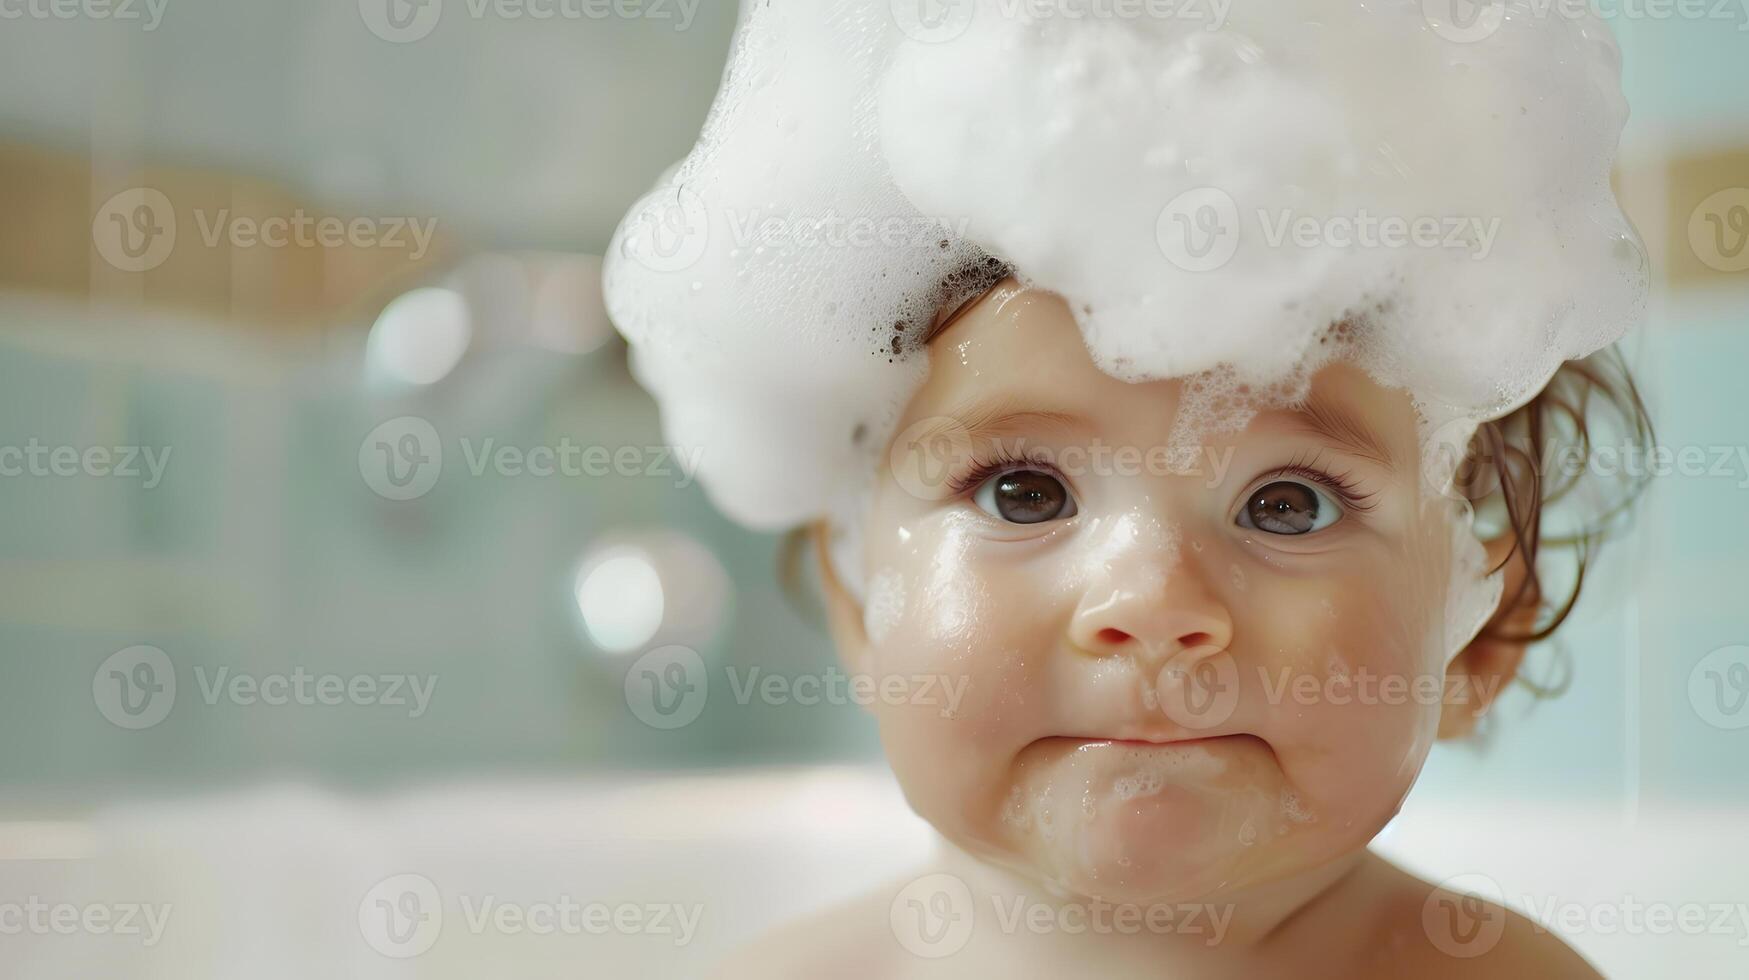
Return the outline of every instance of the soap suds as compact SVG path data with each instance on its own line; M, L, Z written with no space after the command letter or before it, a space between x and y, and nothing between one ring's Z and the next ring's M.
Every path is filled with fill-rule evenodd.
M1532 396L1560 364L1611 344L1642 317L1648 280L1645 254L1609 189L1609 173L1625 113L1617 45L1596 16L1538 17L1533 0L1506 0L1502 23L1488 38L1461 45L1439 35L1416 0L1289 0L1234 7L1218 27L1194 18L1031 17L1005 0L975 0L963 31L948 39L907 36L886 0L770 0L748 10L699 142L625 217L604 259L604 293L612 319L630 341L633 373L659 400L664 431L724 513L755 528L781 528L819 517L856 523L880 455L929 362L921 341L934 315L1007 273L1066 297L1097 366L1121 379L1186 378L1174 445L1240 427L1261 404L1298 397L1316 366L1339 356L1410 392L1430 426L1499 416ZM1392 246L1376 234L1384 220L1439 228L1438 242ZM1448 622L1457 643L1482 602L1472 594Z
M1129 749L1134 770L1128 774L1118 777L1113 784L1114 795L1121 801L1128 801L1157 794L1173 779L1210 777L1225 771L1227 762L1205 749L1193 746L1174 751L1155 749Z
M864 609L865 632L870 640L876 644L883 642L903 616L905 607L906 597L903 578L893 569L882 569L873 576L869 584Z

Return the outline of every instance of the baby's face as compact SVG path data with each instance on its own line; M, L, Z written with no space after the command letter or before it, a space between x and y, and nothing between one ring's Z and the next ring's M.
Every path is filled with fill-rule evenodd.
M1313 381L1313 412L1264 411L1243 432L1202 439L1190 461L1168 466L1167 448L1180 403L1181 382L1122 383L1095 368L1061 299L1007 284L988 296L933 343L930 376L898 425L865 527L865 640L849 645L854 669L905 687L915 696L878 698L875 711L888 757L913 807L963 849L1079 893L1123 901L1180 901L1233 891L1318 866L1362 846L1389 820L1418 772L1435 734L1443 673L1442 624L1455 516L1419 493L1416 419L1408 399L1342 364L1324 369ZM966 685L951 714L939 683Z

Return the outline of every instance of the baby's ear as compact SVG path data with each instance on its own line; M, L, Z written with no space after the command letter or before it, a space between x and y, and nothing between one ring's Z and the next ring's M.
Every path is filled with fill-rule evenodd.
M830 630L841 661L847 670L854 674L867 674L869 645L861 606L838 577L829 552L829 527L825 521L818 521L810 528Z
M1500 638L1524 636L1534 628L1541 599L1534 588L1523 588L1530 572L1524 550L1516 547L1517 536L1510 531L1484 543L1489 569L1504 566L1505 581L1499 606L1482 631L1447 666L1445 680L1446 695L1437 733L1442 740L1468 737L1504 687L1515 678L1529 645L1526 640Z

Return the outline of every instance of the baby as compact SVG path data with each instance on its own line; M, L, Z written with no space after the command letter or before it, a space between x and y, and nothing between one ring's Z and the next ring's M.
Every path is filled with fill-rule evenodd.
M1207 442L1191 463L1172 468L1121 448L1166 446L1181 397L1182 382L1121 383L1094 367L1062 299L1006 279L934 327L929 377L906 408L862 531L869 596L859 603L834 573L824 525L813 526L836 645L849 671L878 678L968 678L963 699L950 716L938 698L886 699L873 708L887 756L909 802L946 840L939 862L762 940L729 966L729 976L1595 977L1581 957L1516 913L1434 888L1367 852L1366 844L1396 812L1436 738L1463 738L1520 666L1528 641L1548 634L1565 610L1548 616L1532 566L1542 499L1558 491L1521 470L1465 480L1516 511L1485 551L1506 582L1485 629L1445 662L1441 609L1449 584L1452 517L1426 489L1410 399L1340 362L1318 372L1304 401L1257 415L1241 433ZM1561 407L1600 397L1642 421L1631 385L1607 356L1566 366L1537 399L1479 434L1540 458L1524 433L1559 428Z
M1594 415L1607 409L1636 442L1649 436L1641 404L1612 347L1644 310L1646 260L1607 183L1624 113L1615 45L1594 19L1542 16L1525 0L1455 16L1435 0L1285 0L1220 8L1221 23L1102 16L1110 5L976 0L936 6L863 0L765 0L749 8L700 142L622 222L604 262L604 297L672 442L687 448L711 499L736 521L811 536L838 656L884 692L874 712L887 756L910 805L940 833L939 861L749 948L728 970L743 976L1593 976L1577 954L1499 907L1413 879L1366 849L1400 805L1437 738L1464 738L1578 594L1546 586L1537 564L1554 502L1573 487L1545 472L1555 450L1583 451Z

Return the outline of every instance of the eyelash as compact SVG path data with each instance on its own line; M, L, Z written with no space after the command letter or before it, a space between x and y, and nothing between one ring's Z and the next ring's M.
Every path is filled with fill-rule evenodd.
M1028 469L1049 474L1074 490L1069 480L1048 464L1041 461L1017 456L1005 449L999 449L988 456L974 459L966 472L951 479L948 484L954 497L962 496L982 485L990 477L1009 470Z
M1322 467L1322 452L1317 452L1306 458L1296 456L1286 464L1265 472L1252 482L1259 487L1267 481L1280 476L1292 475L1317 483L1338 496L1345 508L1361 514L1369 512L1376 507L1376 491L1363 491L1350 470L1339 473ZM949 486L954 497L963 496L980 486L991 477L1008 470L1029 469L1050 474L1074 490L1069 480L1043 461L1016 456L1007 450L999 449L988 456L974 459L965 473L950 479Z
M1323 466L1321 451L1307 458L1297 457L1285 465L1266 472L1252 482L1259 488L1275 477L1286 475L1293 475L1318 483L1338 496L1344 508L1362 514L1369 512L1377 506L1376 491L1363 491L1351 470L1337 473Z

